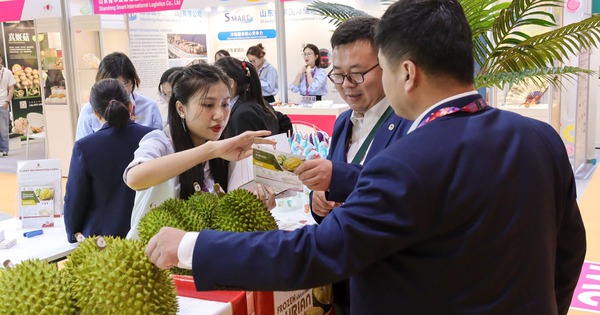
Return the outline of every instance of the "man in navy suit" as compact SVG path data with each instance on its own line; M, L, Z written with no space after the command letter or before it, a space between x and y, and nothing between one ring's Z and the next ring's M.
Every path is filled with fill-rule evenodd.
M332 35L330 42L333 48L333 67L328 76L335 86L339 94L351 108L339 116L335 123L327 158L308 161L302 164L296 171L303 183L312 191L310 200L312 216L319 223L336 206L344 202L354 187L363 164L407 132L411 122L401 118L394 114L382 86L381 73L377 57L378 50L374 37L377 18L364 16L350 19L339 25Z
M318 225L307 226L291 232L283 231L236 233L204 230L194 234L164 227L150 242L145 252L160 269L178 265L192 268L197 290L208 290L228 286L251 290L286 290L314 287L350 277L351 314L566 314L585 256L585 231L577 203L573 172L562 141L553 128L545 123L487 106L475 90L473 75L473 52L471 31L458 0L399 0L390 6L382 17L376 33L384 88L396 114L415 121L408 133L364 165L355 188L344 204L333 211Z
M395 115L384 92L381 78L382 72L378 62L378 48L375 42L375 28L378 18L364 16L350 19L339 25L332 35L330 42L333 48L333 66L328 76L335 86L339 94L349 105L351 109L341 114L335 123L327 159L308 160L296 169L296 173L306 186L312 190L310 197L311 213L316 222L320 223L333 208L342 204L355 187L362 165L395 141L406 134L412 122ZM346 280L333 285L334 302L337 310L344 314L349 312L349 294Z

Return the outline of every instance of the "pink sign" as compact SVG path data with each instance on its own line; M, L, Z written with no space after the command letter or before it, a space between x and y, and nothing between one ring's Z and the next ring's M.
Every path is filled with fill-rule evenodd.
M571 309L600 312L600 263L596 262L584 262L580 276L576 287L574 293L571 304Z
M0 22L11 21L20 21L21 19L23 9L25 0L7 0L3 1L0 1Z
M152 12L157 11L180 10L184 0L93 0L94 8L94 14L125 14L129 13Z

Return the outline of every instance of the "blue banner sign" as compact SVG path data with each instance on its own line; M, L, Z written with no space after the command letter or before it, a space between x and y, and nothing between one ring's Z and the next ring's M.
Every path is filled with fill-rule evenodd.
M276 29L264 29L262 30L244 30L238 31L218 32L218 39L222 41L233 40L261 39L270 38L276 38Z

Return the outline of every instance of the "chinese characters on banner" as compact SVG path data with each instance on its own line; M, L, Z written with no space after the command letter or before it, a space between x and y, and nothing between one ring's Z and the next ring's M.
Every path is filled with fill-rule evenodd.
M183 4L183 0L93 0L94 8L94 14L122 14L135 13L148 12L172 10L179 10Z
M21 117L26 118L27 114L31 112L43 113L40 89L40 77L35 38L36 40L35 30L33 21L23 21L15 23L4 22L4 35L3 37L6 48L6 67L12 72L16 82L11 108L13 115L13 119L16 120Z

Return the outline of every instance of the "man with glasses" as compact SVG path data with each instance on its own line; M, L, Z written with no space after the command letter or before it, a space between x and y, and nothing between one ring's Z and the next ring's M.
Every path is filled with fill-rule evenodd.
M343 113L337 118L332 136L328 159L308 160L296 169L296 173L306 186L312 190L310 202L312 215L319 224L334 207L341 205L354 188L363 164L396 140L406 134L411 122L395 115L384 93L382 82L382 72L377 59L378 49L374 41L375 26L379 19L371 17L356 17L346 21L336 29L331 38L333 67L328 76L341 96L352 109ZM334 299L337 309L341 309L342 313L347 314L349 309L348 289L345 282L334 284Z
M160 112L157 103L153 100L136 92L134 88L139 87L140 79L134 66L130 59L123 53L119 52L115 52L103 57L96 75L96 82L104 79L111 78L119 80L130 94L134 104L132 111L132 117L136 123L156 129L163 129L163 124ZM82 108L78 120L76 135L76 141L102 128L102 125L94 113L91 104L87 103Z

